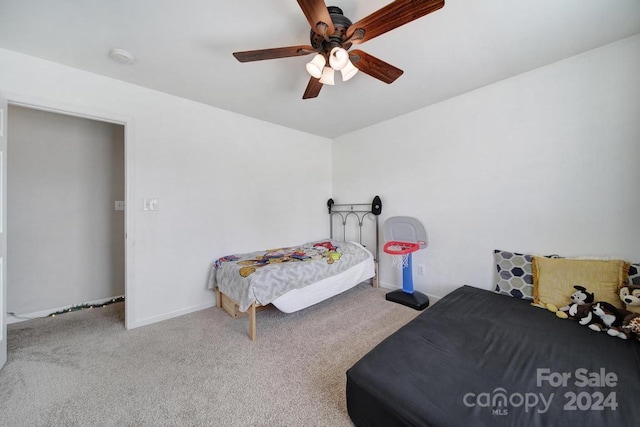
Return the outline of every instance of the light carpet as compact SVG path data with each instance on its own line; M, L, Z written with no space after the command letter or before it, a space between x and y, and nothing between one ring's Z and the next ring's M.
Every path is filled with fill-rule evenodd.
M241 425L264 426L349 426L345 395L346 370L384 338L419 314L415 310L384 300L385 290L361 284L336 297L296 313L285 314L272 307L257 314L257 341L251 342L247 337L248 322L246 318L233 319L221 309L213 308L127 331L124 327L124 303L8 325L8 362L0 373L0 426L232 426Z

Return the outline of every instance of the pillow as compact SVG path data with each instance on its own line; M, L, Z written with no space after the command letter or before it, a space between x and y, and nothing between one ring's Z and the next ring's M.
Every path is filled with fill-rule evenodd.
M533 255L519 253L500 250L494 250L494 258L497 274L497 279L495 292L526 300L533 300L533 280L532 265ZM558 258L558 255L549 255L548 258Z
M517 298L533 300L533 292L532 255L511 252L499 250L494 250L494 257L497 273L497 281L495 291L497 293L508 295Z
M566 259L550 259L542 257L534 256L533 261L534 291L534 304L552 304L559 308L571 303L570 297L574 290L574 285L582 285L590 292L594 293L595 301L603 301L608 302L618 308L624 309L623 302L619 299L618 291L620 287L627 283L629 270L629 264L621 260L588 260Z

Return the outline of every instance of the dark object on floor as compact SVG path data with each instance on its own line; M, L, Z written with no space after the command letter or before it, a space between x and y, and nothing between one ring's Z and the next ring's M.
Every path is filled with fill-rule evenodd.
M425 294L415 291L412 293L407 293L401 289L399 290L393 291L386 294L385 298L389 301L395 302L418 310L422 310L426 309L429 305L429 298Z

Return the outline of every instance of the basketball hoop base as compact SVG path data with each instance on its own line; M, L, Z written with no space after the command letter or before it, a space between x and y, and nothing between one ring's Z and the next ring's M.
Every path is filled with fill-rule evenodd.
M385 298L389 301L395 302L409 307L418 310L422 310L426 309L429 305L429 300L428 296L420 292L414 291L413 293L409 293L405 292L401 289L393 291L386 294Z

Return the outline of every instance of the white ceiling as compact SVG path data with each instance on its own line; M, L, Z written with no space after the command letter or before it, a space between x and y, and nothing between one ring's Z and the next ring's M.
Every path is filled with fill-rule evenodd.
M20 52L179 96L298 130L331 138L407 113L492 83L603 45L640 33L640 0L447 0L444 8L358 46L362 50L406 71L390 86L360 72L348 82L342 82L337 73L335 86L323 86L318 98L301 100L309 77L304 68L309 56L245 63L236 61L231 52L296 45L309 44L309 25L295 0L244 0L238 1L180 0L0 0L0 47ZM355 22L387 4L390 0L332 0L327 4L341 7L346 16ZM136 55L135 65L123 65L108 59L110 48L126 49Z

